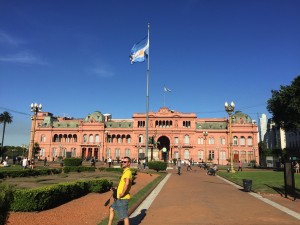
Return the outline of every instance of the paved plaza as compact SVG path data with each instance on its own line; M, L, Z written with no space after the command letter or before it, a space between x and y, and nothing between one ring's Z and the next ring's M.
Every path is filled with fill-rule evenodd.
M242 187L233 184L217 176L210 176L206 175L206 171L197 167L193 167L194 170L187 172L184 166L182 175L178 176L175 169L168 170L168 175L148 197L131 215L131 225L138 224L144 225L163 224L190 224L217 225L221 224L226 225L272 225L296 225L300 224L300 209L297 211L292 211L284 207L266 199L257 194L250 192L245 192ZM296 204L300 206L298 198L295 202L291 201L291 204Z

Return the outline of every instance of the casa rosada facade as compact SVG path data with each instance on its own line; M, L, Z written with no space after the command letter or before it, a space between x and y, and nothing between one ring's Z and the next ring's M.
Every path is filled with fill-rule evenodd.
M113 119L110 114L103 114L99 111L89 114L86 118L78 119L67 117L57 117L48 112L38 112L36 118L36 123L32 122L31 132L34 132L34 143L38 143L40 148L39 157L42 158L55 159L58 157L79 157L84 159L88 159L94 157L99 160L104 160L110 157L114 160L128 155L131 159L145 158L147 152L149 160L171 160L179 157L184 160L191 159L196 162L203 161L205 162L210 161L222 165L226 165L230 158L230 127L229 118L197 118L196 113L185 113L177 112L166 107L162 107L156 112L148 112L148 152L146 149L146 113L134 113L131 119ZM231 129L233 158L234 162L242 161L244 163L250 163L253 159L259 164L258 141L258 127L247 114L237 111L231 115L232 121Z

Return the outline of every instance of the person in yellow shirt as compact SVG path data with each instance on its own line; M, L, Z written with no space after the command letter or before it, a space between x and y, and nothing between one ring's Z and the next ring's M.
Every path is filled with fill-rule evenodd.
M110 206L109 211L109 218L108 225L112 225L113 220L115 212L116 211L117 211L120 219L124 221L124 225L129 225L128 206L129 201L130 197L130 191L132 183L132 173L130 169L131 159L128 157L124 157L121 162L122 164L123 173L117 188L117 195L113 197L115 197L116 198L113 204Z

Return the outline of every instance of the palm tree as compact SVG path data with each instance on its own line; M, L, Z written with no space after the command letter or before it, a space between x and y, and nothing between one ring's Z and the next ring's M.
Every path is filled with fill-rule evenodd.
M6 111L5 111L1 114L0 115L0 123L3 123L3 127L2 142L0 148L0 156L2 156L2 149L4 141L4 137L5 133L6 123L8 123L8 124L12 122L12 118L14 118Z

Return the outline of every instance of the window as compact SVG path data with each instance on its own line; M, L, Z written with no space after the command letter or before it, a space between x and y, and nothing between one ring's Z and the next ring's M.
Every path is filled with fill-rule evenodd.
M108 158L112 155L111 154L109 147L107 150L106 148L106 158Z
M120 155L121 152L119 148L115 149L115 155L116 159L118 156L120 159L121 153Z
M100 142L99 135L100 134L96 134L95 137L95 142L98 143Z
M174 144L177 145L178 145L179 142L178 137L174 137Z
M46 138L45 135L42 135L40 141L42 142L46 142Z
M190 159L190 155L189 150L185 150L184 153L184 159Z
M226 152L224 151L220 151L220 160L226 160Z
M43 148L41 148L39 154L40 156L44 157L45 155L45 149Z
M143 143L143 135L139 135L139 143Z
M76 148L71 148L71 157L76 157Z
M237 136L234 136L233 141L233 145L237 146L238 144L238 140Z
M240 139L240 144L241 146L245 146L245 137L243 135Z
M122 138L119 136L117 140L118 143L122 143Z
M207 144L212 145L214 144L214 138L212 137L209 138L209 143Z
M220 137L220 143L221 145L225 145L226 144L225 139L224 137Z
M246 151L241 151L240 154L240 160L241 162L245 162L246 160Z
M93 135L91 133L89 136L89 143L93 143L94 142L93 139Z
M131 142L131 137L127 137L127 143L130 144Z
M198 158L199 160L203 160L204 154L202 153L205 153L201 150L198 150Z
M130 149L125 149L125 156L130 157Z
M253 144L252 137L250 135L247 140L247 144L248 146L252 146Z
M187 135L185 135L184 140L184 144L189 144L189 136Z
M250 160L255 160L253 153L253 151L248 151L248 162L252 161Z
M85 133L83 136L83 141L84 143L87 142L87 135Z
M214 150L209 150L209 159L213 160L215 155L214 154Z

